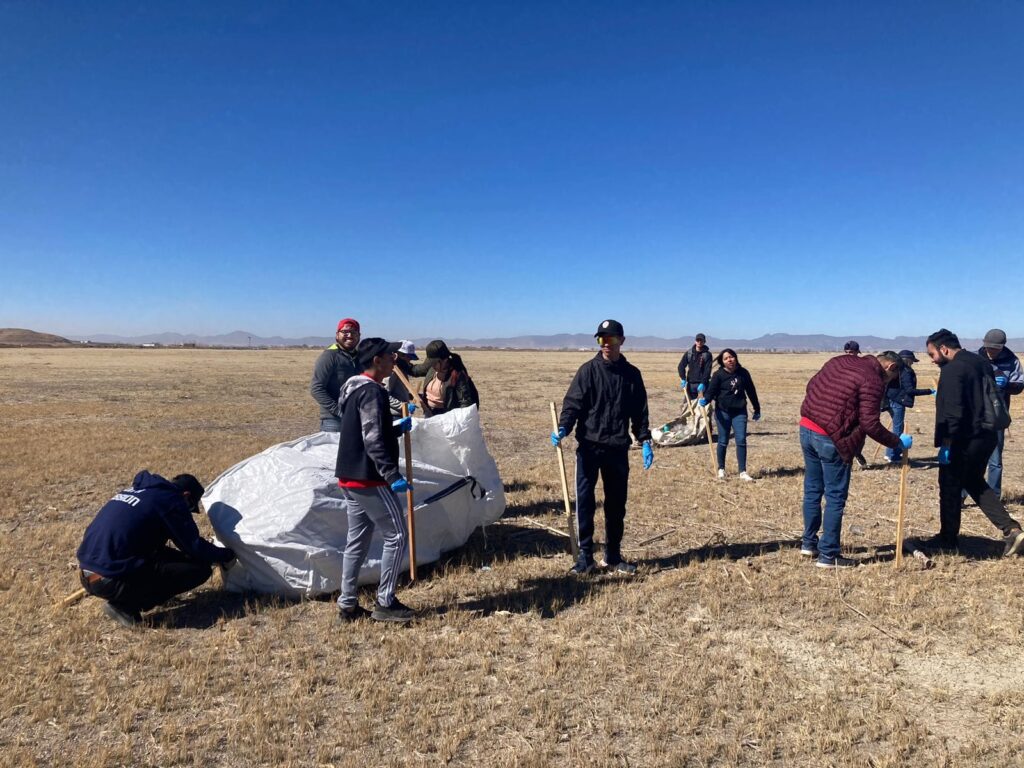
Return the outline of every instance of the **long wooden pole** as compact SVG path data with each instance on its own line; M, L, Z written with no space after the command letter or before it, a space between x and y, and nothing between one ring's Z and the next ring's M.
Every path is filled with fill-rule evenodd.
M877 460L879 452L882 447L882 443L877 443L871 459L872 463L873 463ZM890 426L889 428L891 432L892 422L890 419Z
M422 411L424 416L430 416L430 411L426 405L424 398L420 395L418 391L414 390L408 379L400 369L396 365L393 370L393 375L396 375L405 387L412 397L415 397L418 404Z
M578 536L570 501L565 465L564 454L560 443L556 448L562 489L564 508L569 533L570 549L573 558L578 558ZM558 421L556 407L554 402L550 402L550 407L553 429L556 434L558 430Z
M686 388L684 388L683 391L684 400L686 404L687 410L691 417L694 421L696 418L695 412L691 401L688 395Z
M903 562L904 522L905 517L907 481L909 466L909 449L904 449L902 455L898 507L896 539L896 550L895 565L898 569L902 566Z
M711 458L713 472L713 476L717 477L717 458L715 446L713 442L712 431L710 425L710 421L709 406L703 406L703 414L705 421L706 432L708 441Z
M405 463L406 479L409 485L407 492L407 520L409 539L409 558L410 578L413 583L416 579L415 517L414 508L414 496L412 471L413 467L411 437L411 433L407 431L404 435ZM402 417L409 417L408 404L402 403Z

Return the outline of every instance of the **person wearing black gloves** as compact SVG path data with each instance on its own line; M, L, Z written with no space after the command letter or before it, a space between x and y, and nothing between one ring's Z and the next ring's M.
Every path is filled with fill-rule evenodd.
M130 487L122 490L103 506L87 528L77 554L80 567L80 580L87 593L106 600L104 611L111 618L125 626L134 626L142 621L141 613L165 602L176 595L198 587L210 578L213 564L228 564L235 558L232 550L211 544L202 538L192 516L197 513L204 488L194 476L182 473L171 480L145 470L136 474ZM169 539L177 549L166 546Z
M350 378L343 384L339 400L341 416L340 438L335 475L347 506L347 541L343 561L341 594L338 599L339 618L345 622L369 616L378 621L409 622L414 616L413 611L398 600L395 593L408 537L404 513L396 495L409 489L411 482L400 474L398 437L412 428L409 416L392 422L388 396L383 384L384 379L392 374L400 344L379 338L368 338L361 341L356 349L358 362L364 372ZM375 527L380 527L384 542L377 598L372 613L358 605L358 572L366 558Z
M905 349L898 352L901 362L898 376L887 384L882 409L889 411L892 419L892 432L902 435L905 427L906 409L913 408L916 397L936 395L934 389L917 387L917 377L912 367L913 363L919 362L912 350ZM885 453L886 461L892 463L900 462L902 455L902 445L892 448L887 448Z
M579 368L564 398L557 432L551 434L552 444L556 446L575 428L577 441L576 462L576 517L580 555L570 571L576 575L587 575L594 571L593 546L596 484L599 472L603 483L606 541L604 567L626 574L634 574L637 566L622 559L621 550L628 489L630 430L642 447L644 469L650 469L654 459L649 426L647 394L640 371L620 353L625 338L622 324L611 319L601 322L595 335L601 351Z
M1024 534L1019 523L1009 515L999 497L985 481L984 472L990 456L997 443L996 431L988 421L985 390L996 391L992 369L988 360L961 348L958 337L944 327L927 338L928 355L941 370L936 400L935 444L939 451L940 532L924 545L941 550L956 550L961 522L962 491L966 491L989 520L1002 532L1005 557L1024 550Z
M680 386L691 400L702 396L710 379L712 372L712 355L706 344L705 334L697 333L692 347L684 353L677 367L680 380Z
M698 402L703 408L710 402L715 402L715 417L718 429L717 456L719 480L726 478L725 461L730 434L734 429L736 438L736 452L740 479L749 482L754 479L746 472L747 446L747 404L748 398L753 408L753 420L757 422L762 414L755 387L749 372L740 365L736 351L726 348L715 358L718 366L703 397Z

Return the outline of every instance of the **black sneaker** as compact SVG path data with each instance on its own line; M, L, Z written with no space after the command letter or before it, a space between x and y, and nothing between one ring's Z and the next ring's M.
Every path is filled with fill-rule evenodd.
M1003 538L1004 544L1004 551L1003 556L1008 557L1018 553L1024 549L1024 532L1020 529L1014 529L1008 535Z
M957 552L958 546L956 539L950 539L941 535L936 535L920 542L921 548L926 551L953 553Z
M347 623L368 618L372 615L370 611L357 604L352 607L339 607L337 621L340 623Z
M141 614L137 611L133 611L122 608L110 602L105 602L103 608L104 613L109 617L125 627L134 627L140 624L142 620Z
M592 575L596 569L596 565L592 562L583 563L577 562L569 570L570 575L579 576L577 577Z
M840 556L834 558L830 558L823 556L819 556L818 560L814 563L816 567L826 569L841 569L858 567L861 563L857 560Z
M414 611L403 604L395 596L388 607L382 606L379 602L375 602L374 609L371 614L372 620L381 621L406 623L412 620L415 616Z

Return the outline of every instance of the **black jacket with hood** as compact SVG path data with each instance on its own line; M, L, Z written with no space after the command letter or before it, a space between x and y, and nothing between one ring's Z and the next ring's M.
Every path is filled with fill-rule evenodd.
M398 465L399 451L398 438L399 434L392 421L387 393L383 386L366 375L356 375L347 380L343 386L339 400L341 412L340 440L335 475L341 481L354 481L366 485L390 485L401 477Z
M713 376L704 394L705 398L710 401L714 401L717 409L730 415L746 414L748 397L755 414L760 414L760 406L756 390L749 372L739 364L735 371L730 373L723 367L718 368Z
M622 356L615 362L604 361L603 354L599 353L579 368L564 398L559 425L569 435L575 426L577 440L614 448L627 448L631 445L630 429L638 442L650 440L647 394L640 371Z

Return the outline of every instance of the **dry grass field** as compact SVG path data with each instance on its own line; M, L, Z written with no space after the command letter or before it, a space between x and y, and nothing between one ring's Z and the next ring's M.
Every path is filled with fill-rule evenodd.
M658 449L654 469L644 474L635 452L624 546L627 557L641 562L638 576L570 580L565 538L543 526L564 527L547 402L559 399L586 353L465 353L480 391L485 432L506 484L507 515L399 593L423 618L407 629L370 623L338 627L332 601L287 602L221 593L216 580L151 614L146 629L126 630L104 617L95 598L58 612L52 603L77 588L74 552L94 511L144 467L166 474L191 471L205 481L269 445L312 431L317 410L306 392L315 351L109 350L0 349L0 639L7 660L0 671L0 766L433 766L438 764L504 766L774 766L1019 765L1024 744L1024 614L1021 596L1024 559L999 560L991 526L972 505L965 510L966 555L940 557L930 572L911 559L900 573L892 565L898 471L884 467L854 472L843 545L867 565L841 573L815 569L798 555L802 466L796 423L805 382L826 358L812 355L742 355L761 392L764 416L750 436L751 484L713 481L708 446ZM680 406L674 354L628 354L649 384L652 427L672 419ZM933 533L937 520L936 469L924 463L910 473L910 534ZM1024 444L1008 441L1004 492L1020 518ZM910 427L927 457L933 405L926 397L910 415ZM917 366L923 384L934 376L927 360Z

